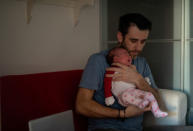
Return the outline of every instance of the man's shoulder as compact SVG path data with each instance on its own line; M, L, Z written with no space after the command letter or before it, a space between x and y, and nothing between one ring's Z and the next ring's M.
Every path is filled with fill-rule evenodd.
M95 56L98 57L96 56L100 57L98 56L103 57L104 57L108 54L108 50L105 50L101 51L97 53L92 54L91 56Z
M89 58L89 59L100 60L106 60L106 56L108 52L109 51L105 50L97 53L92 54Z

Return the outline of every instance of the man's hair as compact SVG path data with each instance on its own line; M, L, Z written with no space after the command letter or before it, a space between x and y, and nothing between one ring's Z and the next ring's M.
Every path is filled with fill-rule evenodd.
M131 14L127 14L120 17L119 22L119 27L118 29L122 34L124 37L128 32L128 30L130 26L135 25L141 30L149 30L150 32L152 24L151 21L150 22L147 18L140 14L136 13L129 13Z
M113 52L119 49L125 49L126 50L122 45L121 46L117 46L112 48L113 49L110 49L106 57L107 62L110 66L113 62L114 56L116 56Z

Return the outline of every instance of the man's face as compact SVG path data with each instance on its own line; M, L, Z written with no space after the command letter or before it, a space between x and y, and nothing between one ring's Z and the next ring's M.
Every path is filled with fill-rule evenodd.
M149 34L149 30L139 30L137 26L130 26L128 30L128 32L125 36L125 37L124 39L122 35L122 41L119 39L118 39L129 52L129 54L133 57L131 58L136 58L136 56L140 54L140 51L141 53L144 47Z

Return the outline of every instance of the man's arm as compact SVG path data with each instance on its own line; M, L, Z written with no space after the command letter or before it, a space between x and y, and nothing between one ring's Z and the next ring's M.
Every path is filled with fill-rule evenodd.
M76 111L81 114L89 117L94 117L98 118L109 117L115 118L118 117L119 113L118 110L110 108L105 107L93 100L93 98L94 90L92 90L85 88L79 88L78 95L77 93L76 106Z
M141 75L141 74L138 73L134 65L128 67L128 66L118 63L116 63L112 64L121 68L111 67L106 70L111 71L115 71L120 73L107 75L105 76L109 77L113 77L113 80L118 81L124 81L130 83L134 83L137 87L139 89L150 92L153 94L158 101L160 100L159 97L158 91L150 86Z
M125 115L123 110L120 111L120 115L119 112L119 110L107 107L104 106L100 104L93 100L93 98L94 90L92 90L84 88L79 88L78 95L77 93L76 106L76 111L79 113L88 117L101 118L116 118L120 117L122 118L126 117L130 117L142 114L143 112L148 111L152 108L149 106L144 109L139 109L138 107L131 105L126 108L125 113Z
M159 95L157 89L151 87L139 73L135 83L138 88L145 91L151 92L154 96L158 102L159 104L160 102L159 103L160 100Z

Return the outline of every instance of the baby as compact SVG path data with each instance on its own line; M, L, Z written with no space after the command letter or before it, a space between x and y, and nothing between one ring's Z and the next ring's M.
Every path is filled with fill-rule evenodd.
M155 98L152 93L145 91L139 90L141 89L136 89L136 87L135 85L131 83L127 83L122 81L112 81L112 78L110 77L106 77L104 78L105 98L105 104L109 106L113 104L115 100L113 96L114 95L118 100L119 104L120 104L125 107L126 107L130 104L132 104L139 107L139 108L143 108L147 106L147 105L151 103L152 104L152 108L151 110L154 116L158 118L161 117L165 117L169 114L166 112L164 112L160 110L156 99ZM123 64L129 66L131 65L132 59L127 50L121 47L115 47L109 51L109 53L107 56L107 61L111 64L114 62ZM151 85L150 79L147 77L144 79ZM107 71L106 74L110 74L117 73L112 71Z

